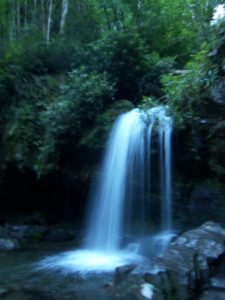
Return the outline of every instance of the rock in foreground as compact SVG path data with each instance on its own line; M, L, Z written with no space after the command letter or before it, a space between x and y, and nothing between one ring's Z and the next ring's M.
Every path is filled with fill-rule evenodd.
M201 300L214 299L225 299L220 297L225 297L225 268L222 267L225 260L225 230L219 224L212 222L206 222L201 226L183 233L174 240L163 254L157 257L151 259L153 265L152 270L144 274L144 276L135 280L135 276L127 278L121 285L116 288L115 295L115 299L129 299L125 296L131 297L132 286L140 284L140 288L135 289L141 291L141 285L145 282L151 284L153 293L150 293L151 296L146 298L143 294L135 292L132 299L145 299L160 300L165 299L174 300L197 299ZM159 272L153 272L156 268ZM117 295L123 295L122 298ZM123 293L120 292L122 288Z

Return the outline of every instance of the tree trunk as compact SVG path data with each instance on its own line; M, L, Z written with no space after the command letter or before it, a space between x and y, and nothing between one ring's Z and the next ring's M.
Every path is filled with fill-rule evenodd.
M112 27L116 28L117 31L120 31L120 25L118 17L118 8L114 5L112 5L112 9L114 20L114 26Z
M109 31L111 28L111 26L108 13L107 11L107 7L104 5L103 7L104 13L106 17L107 25Z
M65 30L65 26L67 14L68 14L69 4L68 0L62 0L62 11L61 15L60 28L60 34L63 35Z
M53 4L53 0L49 0L48 15L47 25L46 38L46 43L48 47L50 40L50 38L51 25L52 19L52 12Z
M33 5L33 14L34 22L36 22L37 12L37 0L34 0Z
M27 24L27 0L24 0L24 27L26 30Z
M12 41L14 39L15 35L16 19L16 4L14 0L12 2L12 4L10 14L10 23L9 27L10 25L9 34L9 40Z
M17 18L17 27L19 30L21 22L20 21L20 8L19 1L17 0L16 6Z

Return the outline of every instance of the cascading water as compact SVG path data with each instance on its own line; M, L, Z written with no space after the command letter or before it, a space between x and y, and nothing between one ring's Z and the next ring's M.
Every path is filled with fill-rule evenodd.
M151 198L151 183L152 179L151 172L151 161L152 139L156 138L154 128L154 124L158 130L159 152L161 205L162 209L161 218L161 229L166 230L171 229L171 194L172 190L171 169L171 147L172 119L166 115L166 111L164 107L160 106L152 109L145 113L137 109L124 114L118 118L113 127L109 140L99 177L91 196L91 203L94 204L91 209L91 213L88 217L87 242L84 247L91 249L110 252L117 251L120 247L120 240L124 237L126 228L132 227L132 222L138 222L139 227L144 219L145 222L145 212L149 213L150 199L146 199L145 193L147 192L147 197Z
M140 119L141 115L138 111L134 110L119 117L114 126L110 137L102 167L100 171L100 177L91 198L91 202L95 205L92 210L88 227L88 241L86 245L89 248L104 251L114 251L119 249L120 239L123 235L123 221L126 208L126 198L127 182L128 176L127 171L129 165L140 172L140 180L142 179L144 151L144 132L145 126L144 122Z
M172 192L172 177L171 154L171 145L172 127L172 123L171 118L166 116L164 109L159 109L158 113L159 119L159 143L160 165L159 163L160 169L160 184L161 206L161 213L162 217L161 218L162 230L166 231L171 230L172 224L171 200Z
M155 211L154 206L156 201L152 199L154 194L160 195L160 204L156 205L158 209L157 216L161 214L161 220L158 225L160 234L154 237L141 239L145 249L142 253L146 250L150 253L154 247L157 253L159 247L164 248L171 236L165 232L171 229L172 225L171 209L172 191L171 143L172 129L172 119L168 116L165 107L159 106L145 112L135 109L120 116L116 121L112 129L99 175L93 187L90 198L90 207L87 217L87 236L83 249L64 253L44 259L39 266L40 268L57 269L66 272L77 272L86 273L90 271L99 272L113 270L116 266L134 262L143 262L144 257L136 254L141 247L138 243L134 243L122 251L121 244L125 236L137 236L137 232L143 236L149 234ZM151 249L148 251L149 245Z

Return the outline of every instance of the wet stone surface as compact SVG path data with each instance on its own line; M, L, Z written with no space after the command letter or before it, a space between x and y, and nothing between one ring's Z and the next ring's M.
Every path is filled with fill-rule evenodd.
M25 249L29 248L35 244L46 243L64 243L75 239L75 234L71 229L63 228L52 227L44 225L30 224L6 224L1 226L0 227L0 251L14 250L19 249Z
M205 222L202 226L186 232L179 236L173 241L162 255L151 259L154 271L159 267L159 272L152 272L149 270L143 277L145 282L151 283L154 287L154 292L151 299L209 299L225 299L225 298L220 298L224 295L225 289L225 269L214 268L214 264L222 257L225 252L225 231L219 224L212 222ZM219 273L220 277L209 278L214 271L215 275Z

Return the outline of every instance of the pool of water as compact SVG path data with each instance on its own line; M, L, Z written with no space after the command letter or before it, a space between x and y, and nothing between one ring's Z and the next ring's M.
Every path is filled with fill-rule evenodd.
M58 268L40 268L40 262L44 261L46 257L55 258L61 255L63 255L53 250L32 250L28 251L15 251L4 253L0 253L0 299L13 300L33 300L68 299L107 299L107 295L103 287L104 283L110 282L113 277L113 272L108 272L99 274L89 273L84 276L75 271L71 272L63 272Z
M109 285L113 282L115 272L115 268L129 264L137 265L132 274L137 277L149 271L154 272L159 270L154 270L153 266L148 258L157 255L161 255L159 249L165 249L172 237L167 234L162 234L154 237L145 238L137 243L130 244L127 248L121 251L110 253L93 252L88 250L76 249L70 244L61 248L57 245L53 246L45 246L45 248L35 248L28 250L21 250L5 252L0 253L0 299L11 300L95 300L103 300L112 299L112 296L105 287Z
M115 268L130 263L135 263L139 264L139 271L140 273L142 263L146 268L146 264L143 257L132 255L128 252L115 253L112 255L103 255L100 253L92 253L88 251L65 249L55 251L54 249L45 249L45 250L13 251L5 253L0 253L0 299L11 300L67 300L91 300L111 299L109 292L103 287L107 284L110 284L113 280Z

